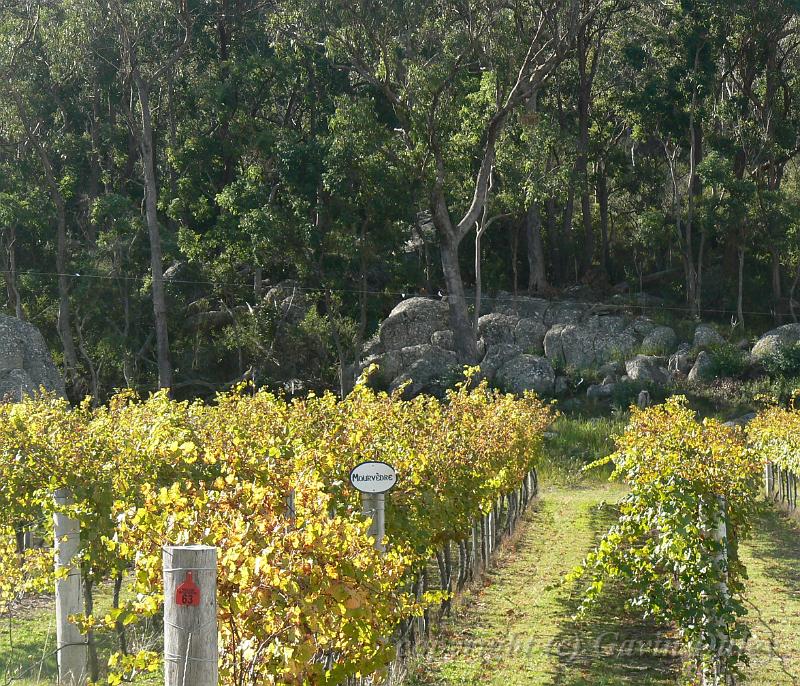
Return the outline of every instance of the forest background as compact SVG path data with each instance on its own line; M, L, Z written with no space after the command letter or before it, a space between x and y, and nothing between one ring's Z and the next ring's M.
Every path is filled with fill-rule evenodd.
M0 259L6 294L2 310L40 326L63 368L70 396L104 399L117 387L171 387L178 396L205 395L246 378L270 386L308 389L337 387L379 322L400 299L412 295L447 296L461 360L476 361L475 331L468 297L479 283L484 290L594 298L651 290L663 312L687 319L703 316L757 329L794 319L800 273L798 155L800 151L800 3L789 0L382 0L0 0Z

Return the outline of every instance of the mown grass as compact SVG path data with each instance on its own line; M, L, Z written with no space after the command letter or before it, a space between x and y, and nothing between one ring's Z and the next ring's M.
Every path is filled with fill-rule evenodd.
M795 686L800 683L800 523L773 509L766 509L755 524L753 537L740 546L740 554L749 574L745 602L748 612L747 621L753 635L746 646L752 663L747 671L748 683L759 686Z
M616 516L613 504L625 491L617 484L591 482L545 490L537 509L528 516L514 543L506 549L497 566L486 576L485 585L466 597L457 609L454 618L440 629L433 644L411 668L407 686L437 686L490 684L506 686L590 686L621 684L656 686L676 683L680 660L674 656L674 643L662 628L642 621L635 615L624 610L624 592L620 589L611 590L603 607L578 622L572 619L579 602L581 588L575 584L564 585L562 578L577 565Z

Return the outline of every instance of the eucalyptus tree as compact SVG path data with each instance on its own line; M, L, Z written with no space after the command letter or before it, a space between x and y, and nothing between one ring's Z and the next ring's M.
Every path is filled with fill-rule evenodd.
M459 261L459 247L466 236L474 230L484 210L501 133L512 113L525 104L567 56L575 38L597 9L596 5L585 6L577 0L494 2L406 2L396 3L304 2L300 0L287 3L285 30L301 37L311 37L360 84L373 89L393 115L388 124L397 132L397 144L416 160L424 174L427 202L439 238L442 265L456 345L463 361L477 360L476 336L470 321Z
M783 191L783 182L787 165L800 154L800 116L796 107L800 90L800 27L797 4L788 0L773 2L760 1L738 3L730 16L730 28L720 64L720 84L716 98L716 128L719 149L731 158L731 174L738 185L749 189L747 203L751 209L732 224L735 230L728 233L738 255L737 311L742 320L743 278L745 252L759 233L768 257L773 309L779 317L782 304L784 255L788 256L793 252L787 240L797 219L794 199L789 199Z
M159 382L159 388L170 388L173 382L173 368L169 342L168 311L164 275L161 226L158 214L158 184L152 104L153 91L169 78L189 46L195 21L192 3L167 0L110 0L108 20L115 28L120 52L119 70L122 86L135 97L130 100L138 105L126 106L125 113L139 149L144 187L144 207L150 247L150 271Z

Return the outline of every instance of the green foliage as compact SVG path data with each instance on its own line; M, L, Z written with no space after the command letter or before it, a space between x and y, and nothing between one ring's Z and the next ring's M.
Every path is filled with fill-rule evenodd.
M747 427L747 433L756 450L768 461L794 474L800 474L800 446L797 441L797 436L800 429L800 410L796 409L794 402L789 410L775 405L769 407L759 414ZM793 401L800 395L800 387L795 392Z
M763 361L763 366L771 376L775 377L792 378L796 378L800 377L800 343L796 343L792 345L781 346L769 355Z
M762 468L760 458L747 447L743 431L725 427L716 420L697 421L683 398L675 398L662 405L644 411L634 410L627 432L617 441L617 452L601 463L615 462L614 476L626 480L631 492L622 502L620 518L573 576L577 578L589 577L584 606L600 602L605 584L609 579L624 579L630 586L629 604L650 615L675 623L700 675L716 674L726 679L737 677L746 658L742 649L749 634L741 619L746 611L742 601L746 572L738 558L737 543L747 534L756 506ZM725 534L719 529L724 522Z
M7 85L0 97L0 236L6 312L20 313L42 329L60 361L71 340L78 353L69 388L72 398L110 396L117 387L151 389L157 384L149 231L144 222L140 84L150 93L158 223L166 282L170 350L178 391L190 396L228 386L252 369L260 384L277 388L291 377L314 389L335 387L340 368L352 365L377 323L405 293L435 293L444 287L435 217L458 220L476 198L476 177L490 141L494 151L484 219L498 218L481 239L485 290L564 289L580 281L591 299L625 279L631 292L653 288L684 322L690 263L698 272L698 301L726 321L737 308L740 258L743 312L782 309L800 259L797 145L800 122L792 106L800 46L785 39L796 16L791 3L636 2L624 13L613 3L580 3L590 41L563 36L574 49L556 51L544 65L550 80L521 99L515 85L533 36L554 47L551 27L570 27L570 2L486 2L466 13L459 1L373 5L305 0L175 3L152 0L114 0L110 3L30 1L0 8L0 71ZM295 360L280 351L279 328L259 321L268 289L288 280L299 281L321 320L296 333L301 353ZM474 283L473 220L459 252L463 282ZM58 311L70 313L71 329L58 329ZM217 323L204 329L195 325L200 313ZM653 272L666 274L652 287L644 279Z
M713 365L711 369L711 375L716 378L738 378L746 372L749 366L749 362L747 353L736 346L728 343L711 345L709 351Z
M542 479L552 482L575 479L581 473L581 469L588 464L608 456L613 452L616 438L622 431L625 425L624 416L586 418L570 416L559 416L548 430L544 443L544 456L542 466Z
M209 544L219 548L218 606L221 642L220 671L222 684L343 684L357 674L380 676L394 655L393 643L386 641L401 621L417 615L441 597L429 592L418 599L411 589L421 567L444 542L461 539L475 518L488 511L499 495L514 489L541 458L542 433L553 417L550 407L529 394L521 400L464 383L442 403L426 396L408 402L358 386L343 402L328 393L290 402L249 387L216 397L214 404L172 401L163 391L142 401L129 391L113 397L109 405L93 408L88 400L73 410L64 400L46 397L0 407L0 610L20 595L52 588L54 578L52 550L40 548L17 552L16 530L64 511L81 523L80 567L85 579L95 582L132 570L136 593L103 616L87 615L75 619L84 632L105 632L155 616L163 602L162 547L165 542ZM392 463L401 478L387 501L387 554L377 552L361 512L359 495L346 484L349 471L361 461L376 459ZM160 657L150 650L133 654L117 653L109 659L108 685L136 679L158 667ZM74 501L66 508L54 505L53 490L68 487ZM294 494L295 516L288 515L287 498Z

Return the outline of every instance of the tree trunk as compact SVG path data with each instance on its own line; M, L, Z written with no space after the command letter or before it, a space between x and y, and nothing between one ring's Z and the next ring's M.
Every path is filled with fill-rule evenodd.
M21 320L25 319L21 298L19 292L17 278L16 255L16 227L10 227L6 233L6 239L4 247L5 256L3 261L5 268L5 278L9 307L13 310L16 317Z
M477 335L479 324L482 296L481 252L482 251L481 242L485 224L485 211L482 219L481 224L476 231L474 257L475 285L475 294L473 318L473 330Z
M454 334L456 351L461 361L466 364L474 364L478 362L478 354L475 333L470 322L458 257L458 245L454 243L452 237L445 231L440 231L441 243L440 249L444 276L447 292L451 328Z
M690 145L689 158L689 174L687 194L688 206L687 212L685 242L686 258L689 264L687 289L690 311L694 317L700 317L702 294L702 277L704 250L706 231L702 230L700 245L698 252L696 266L693 257L693 234L696 200L702 193L702 182L697 173L697 169L703 158L703 146L702 127L697 121L695 114L697 103L697 95L696 91L692 94L689 124ZM696 74L699 67L700 46L695 51L694 69Z
M58 286L59 306L57 324L59 334L64 349L65 375L69 383L74 384L78 366L77 354L72 333L71 314L69 300L69 278L67 274L68 254L66 219L66 208L60 192L54 190L51 194L57 210L57 241L56 264Z
M781 315L782 285L781 272L781 254L779 248L772 244L770 248L771 276L772 299L776 322L780 322L782 318Z
M547 224L547 229L549 241L550 260L552 272L552 279L555 284L559 284L563 283L562 257L562 253L564 249L563 237L559 232L557 227L556 204L555 197L551 196L547 200L545 204Z
M57 327L64 353L64 361L65 375L68 385L74 385L78 366L77 354L72 333L69 299L69 280L67 275L68 255L66 216L66 206L49 156L33 127L21 95L15 91L12 91L17 110L28 137L35 148L43 169L46 185L52 201L56 209L57 233L56 267L59 304Z
M565 246L571 246L575 244L572 239L573 235L574 203L575 197L575 179L574 175L570 182L569 186L567 202L565 206L562 218L562 234L561 238L562 246L561 250L562 274L565 277L570 271L569 258L575 254L570 255L571 251ZM575 281L577 281L578 275L575 268Z
M529 270L528 289L530 293L542 292L548 288L544 250L542 238L542 231L541 218L538 205L535 201L530 204L525 217L525 227Z
M601 250L600 254L601 264L601 268L611 282L611 273L612 269L610 253L609 228L609 203L608 182L605 162L601 160L599 164L596 185L596 194L599 210L599 217L601 237Z
M586 273L591 266L594 254L594 232L592 223L591 204L588 177L588 156L589 134L588 94L583 97L579 97L579 125L578 148L575 167L576 175L580 190L580 199L583 231L582 242L582 248L579 261L581 274Z
M515 221L510 224L511 235L512 271L512 291L515 297L518 295L518 263L519 241L519 226Z
M152 294L157 351L159 382L159 388L170 388L172 384L172 366L169 345L166 296L163 275L163 261L160 229L157 213L157 187L154 157L154 144L151 115L149 86L138 73L133 73L138 93L141 110L142 129L139 143L142 161L145 190L145 209L150 245L152 288Z
M253 273L253 290L254 298L257 303L260 302L263 292L263 270L261 266L254 266Z
M743 284L744 266L745 248L743 244L740 244L738 251L738 276L737 299L737 317L739 326L744 330L743 299Z
M366 335L368 321L367 320L367 232L368 221L364 220L361 225L359 241L360 274L359 283L359 321L356 345L356 349L360 355Z
M99 130L101 118L100 105L101 96L99 86L97 82L97 75L96 70L92 80L92 91L91 106L92 116L88 124L91 143L91 152L89 156L89 162L90 168L86 223L86 240L90 252L95 253L97 245L98 228L92 219L92 206L99 196L102 177L101 156L101 143Z
M590 188L588 173L590 110L592 86L599 58L596 53L590 63L590 54L592 43L587 34L587 27L583 27L577 34L577 56L579 83L577 96L578 114L578 129L577 152L575 170L580 189L583 233L582 249L580 253L580 273L585 274L591 267L595 250L595 239L592 218Z

